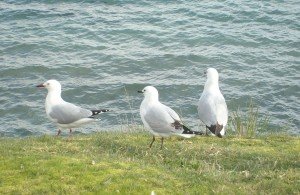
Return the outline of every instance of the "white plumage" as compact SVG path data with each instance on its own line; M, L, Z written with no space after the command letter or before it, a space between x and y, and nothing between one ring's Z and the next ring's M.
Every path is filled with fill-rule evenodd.
M158 92L156 88L152 86L146 86L142 91L138 91L139 93L143 93L145 97L141 104L140 109L140 114L142 121L144 125L153 135L153 139L150 145L150 149L155 140L155 136L159 136L163 138L162 139L161 148L163 145L163 141L164 137L167 137L173 134L189 138L197 134L201 134L203 133L193 131L184 126L178 114L173 110L169 107L159 102L159 96Z
M65 128L70 129L70 133L72 132L72 128L78 127L82 125L90 122L95 121L94 116L100 114L100 113L110 111L106 109L98 110L90 110L79 107L73 104L69 103L65 101L61 98L61 85L58 81L54 80L49 80L44 83L36 86L42 88L47 88L48 92L45 103L45 107L47 116L52 122L56 123L59 128ZM61 134L61 130L59 129L57 135Z
M198 112L200 119L206 126L210 131L219 137L221 137L225 135L225 128L227 124L228 118L228 112L226 103L224 98L219 88L219 75L216 69L212 68L208 68L206 72L207 76L207 78L202 95L201 96L198 103Z

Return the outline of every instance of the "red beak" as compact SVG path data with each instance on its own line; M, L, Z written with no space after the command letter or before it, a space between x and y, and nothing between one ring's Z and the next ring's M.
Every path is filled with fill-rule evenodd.
M43 88L46 87L42 84L35 86L39 88Z

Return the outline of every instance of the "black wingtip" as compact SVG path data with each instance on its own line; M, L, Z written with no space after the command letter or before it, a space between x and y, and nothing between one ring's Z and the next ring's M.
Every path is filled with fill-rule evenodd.
M223 125L221 125L217 123L216 125L211 125L210 127L206 126L211 132L217 136L217 137L222 138L222 135L220 133L223 128Z
M216 135L217 137L222 138L222 135L220 133Z
M92 112L92 116L100 114L104 112L107 112L111 110L106 109L102 109L100 110L91 110Z
M190 130L189 128L184 125L182 126L184 130L182 134L191 134L200 135L204 135L204 133L202 132Z

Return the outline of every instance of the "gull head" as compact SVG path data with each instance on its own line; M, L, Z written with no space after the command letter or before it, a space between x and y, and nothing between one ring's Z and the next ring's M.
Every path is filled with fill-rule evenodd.
M142 93L143 93L145 97L145 99L153 99L158 100L158 91L155 87L151 86L147 86L142 90L137 92Z
M207 75L207 80L214 81L218 81L219 77L218 71L214 68L208 68L205 72L206 77Z
M210 88L212 89L220 87L218 85L219 79L219 75L216 69L214 68L208 68L205 72L207 78L204 89L210 89Z
M214 68L208 68L205 72L206 75L209 80L210 78L215 80L217 78L218 80L219 74L218 76L218 71Z
M56 80L49 80L45 82L45 83L35 86L41 88L45 88L49 91L61 91L61 84Z

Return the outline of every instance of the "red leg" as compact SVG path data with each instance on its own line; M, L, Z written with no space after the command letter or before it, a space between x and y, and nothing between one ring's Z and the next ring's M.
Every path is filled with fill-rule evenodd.
M161 151L163 149L163 145L164 137L162 137L161 140L161 149L160 147Z
M155 136L153 136L152 142L150 144L149 148L151 148L153 143L155 140Z
M59 136L61 132L60 128L59 130L58 128L57 136Z

